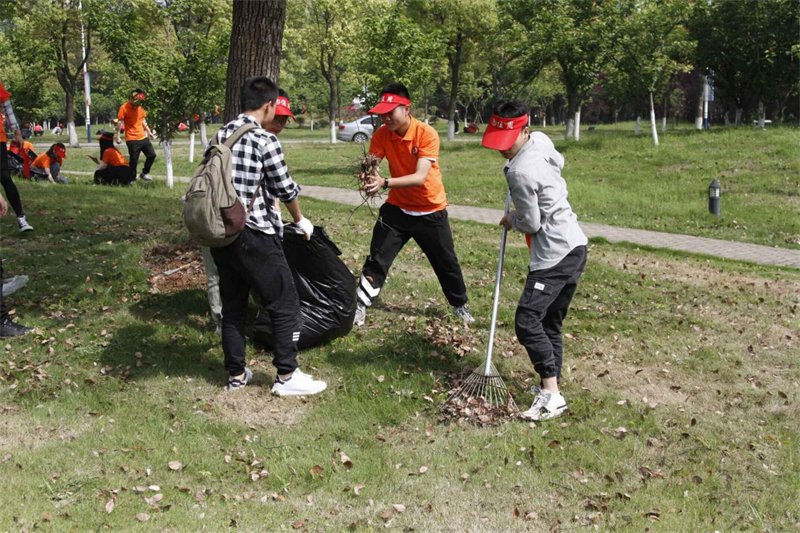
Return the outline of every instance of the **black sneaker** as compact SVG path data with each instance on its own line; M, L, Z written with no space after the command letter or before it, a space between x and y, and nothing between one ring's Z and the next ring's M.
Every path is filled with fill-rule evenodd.
M253 375L252 371L246 367L243 378L236 378L232 376L229 379L227 390L230 391L234 391L242 389L246 386L250 379L252 379Z
M5 322L0 323L0 337L8 337L19 336L27 334L32 328L23 326L19 324L14 323L9 317Z

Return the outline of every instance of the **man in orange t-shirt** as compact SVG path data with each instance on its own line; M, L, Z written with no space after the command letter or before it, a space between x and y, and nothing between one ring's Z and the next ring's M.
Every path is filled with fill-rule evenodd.
M143 152L146 158L142 173L137 177L146 182L152 182L149 172L156 158L156 153L150 141L156 137L149 128L145 119L147 114L143 106L145 99L145 95L143 91L137 88L131 93L129 101L124 104L119 108L115 136L116 143L121 144L120 134L123 127L125 131L125 138L129 153L129 166L132 177L131 181L136 180L139 154Z
M364 188L369 195L377 194L381 189L389 192L387 202L380 208L379 219L374 227L369 255L363 267L357 294L358 300L355 325L363 325L367 309L378 295L385 282L391 264L404 245L413 238L425 254L432 266L454 314L468 324L475 322L468 310L466 288L455 251L448 217L446 196L439 167L439 136L434 129L411 116L409 91L401 83L391 83L384 87L378 104L368 112L380 115L383 125L373 134L369 152L379 158L388 160L391 177L385 178L377 174L370 176Z

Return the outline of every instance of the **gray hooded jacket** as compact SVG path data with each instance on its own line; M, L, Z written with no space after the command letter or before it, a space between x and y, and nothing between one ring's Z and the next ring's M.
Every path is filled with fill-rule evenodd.
M565 180L560 176L565 160L556 150L551 140L542 132L532 132L529 140L507 164L504 169L515 209L509 213L508 218L513 228L525 234L531 234L531 255L530 270L543 270L557 265L571 250L588 242L567 199L568 193Z

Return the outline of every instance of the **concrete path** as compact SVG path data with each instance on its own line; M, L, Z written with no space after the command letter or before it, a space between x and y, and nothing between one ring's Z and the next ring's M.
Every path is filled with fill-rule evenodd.
M800 250L774 247L677 234L582 222L580 225L588 237L602 237L611 242L625 242L657 248L664 248L692 253L711 255L733 260L747 261L762 264L800 268ZM304 185L302 195L313 198L353 206L360 205L362 200L358 192L350 189ZM449 205L448 211L451 218L495 225L502 219L503 211L498 209L454 205ZM89 172L62 171L66 174L93 175ZM189 177L175 177L176 182L189 182ZM164 176L152 175L163 180Z

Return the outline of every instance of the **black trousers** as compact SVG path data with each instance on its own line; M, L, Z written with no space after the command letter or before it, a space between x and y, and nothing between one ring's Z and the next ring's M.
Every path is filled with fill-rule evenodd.
M395 205L384 203L380 209L379 218L374 227L369 255L362 269L362 274L357 293L360 302L366 306L370 306L384 284L391 266L396 256L409 239L414 239L428 259L437 277L448 302L453 306L460 306L466 304L468 300L462 273L454 248L447 210L442 210L428 215L416 216L408 215Z
M256 294L264 312L268 313L272 324L273 342L273 362L280 375L289 374L297 368L297 343L300 333L300 317L298 296L291 271L287 263L278 235L269 235L246 227L234 242L223 248L210 248L219 273L220 292L222 303L222 339L226 370L232 375L238 375L244 372L246 360L245 322L251 288Z
M19 193L11 177L8 158L7 146L4 142L0 144L0 183L5 191L8 202L18 217L24 216L24 211Z
M140 153L144 153L146 158L142 173L148 175L157 156L153 146L148 138L135 141L127 141L126 143L129 153L129 166L132 178L135 180L137 176L137 171L139 156Z
M585 246L577 246L554 267L530 272L516 312L515 325L516 334L519 341L526 349L536 371L542 378L561 377L563 357L562 325L586 264L587 251Z
M109 185L128 185L133 182L134 178L131 174L129 166L110 166L100 170L96 171L94 175L94 181L96 184Z
M0 257L0 324L4 323L8 318L8 310L5 303L2 290L3 271L2 260Z

